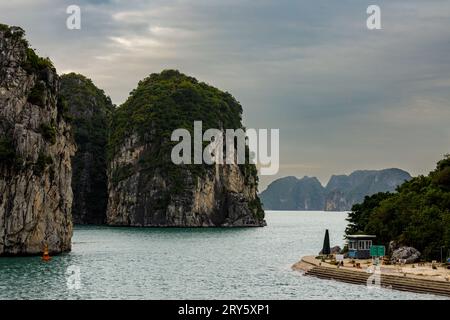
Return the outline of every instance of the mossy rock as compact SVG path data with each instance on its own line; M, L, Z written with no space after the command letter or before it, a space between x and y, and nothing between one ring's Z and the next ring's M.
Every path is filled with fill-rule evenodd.
M42 135L45 140L52 144L56 144L57 129L54 124L41 124L40 129L40 131Z

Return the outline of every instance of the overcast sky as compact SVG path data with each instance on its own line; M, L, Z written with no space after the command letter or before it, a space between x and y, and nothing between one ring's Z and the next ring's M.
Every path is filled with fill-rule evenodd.
M255 128L280 128L281 168L278 176L316 176L325 184L332 174L347 174L357 169L403 168L414 175L427 173L444 154L450 151L450 1L396 1L332 0L328 1L246 0L126 0L69 0L1 0L0 5L0 22L23 27L31 44L42 55L52 59L60 74L72 71L88 76L113 99L114 103L121 104L138 82L149 74L172 67L233 94L243 105L245 126ZM66 29L66 7L72 4L80 5L82 12L82 30ZM366 26L366 9L371 3L381 6L382 30L368 30ZM261 191L275 177L261 177Z

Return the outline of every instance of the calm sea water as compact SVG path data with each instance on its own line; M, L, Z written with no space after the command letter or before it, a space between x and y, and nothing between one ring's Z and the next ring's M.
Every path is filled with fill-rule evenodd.
M292 264L299 260L301 256L318 253L321 249L325 228L330 230L331 245L342 245L346 214L333 212L267 212L268 227L262 228L238 229L150 229L95 227L75 227L72 253L54 257L50 263L43 263L39 257L23 258L0 258L0 299L436 299L436 296L415 294L383 289L370 290L365 287L307 277L290 269ZM69 267L80 271L81 289L70 289L67 285L67 271Z

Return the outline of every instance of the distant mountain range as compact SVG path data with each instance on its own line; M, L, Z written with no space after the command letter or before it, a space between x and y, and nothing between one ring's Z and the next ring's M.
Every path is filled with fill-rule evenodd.
M264 209L269 210L314 210L337 211L349 211L354 204L362 202L365 196L374 194L380 192L391 192L395 190L397 186L412 178L409 173L400 169L392 168L393 169L375 170L359 170L354 172L349 175L333 175L326 186L324 188L317 178L306 176L300 179L290 176L278 179L274 181L260 194L260 198L263 203Z

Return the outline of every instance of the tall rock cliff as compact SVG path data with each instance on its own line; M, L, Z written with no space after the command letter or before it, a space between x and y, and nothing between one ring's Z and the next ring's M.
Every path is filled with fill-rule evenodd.
M170 141L172 130L179 128L185 128L193 132L194 121L203 120L203 130L210 128L225 129L236 129L242 127L241 120L242 107L232 96L197 80L172 70L167 70L159 74L153 74L139 83L126 102L117 109L113 117L109 150L109 197L107 215L107 222L111 225L142 226L201 227L220 226L265 226L264 215L257 193L258 178L255 165L176 165L171 162L171 150L174 143Z
M326 196L325 210L336 211L346 211L351 209L354 204L360 203L364 200L365 196L369 196L379 192L393 192L398 186L412 178L408 172L400 169L392 168L393 169L375 170L359 170L355 171L348 176L344 175L332 176L326 187Z
M262 200L266 209L279 210L322 210L325 199L325 195L323 187L317 178L313 177L305 177L298 179L292 176L276 179L268 187L261 195Z
M105 95L104 91L97 88L90 79L78 74L71 73L61 76L61 86L60 95L66 104L72 119L72 124L77 150L72 160L73 175L72 180L72 186L74 198L72 210L73 221L77 224L102 224L106 222L106 211L108 194L107 189L106 150L110 121L114 108L110 98Z
M71 157L75 151L69 126L65 120L66 112L62 104L58 102L59 79L50 61L37 56L23 37L25 32L20 28L0 25L0 255L24 255L41 253L46 244L52 254L71 250L72 222L71 211L72 201L71 178Z

